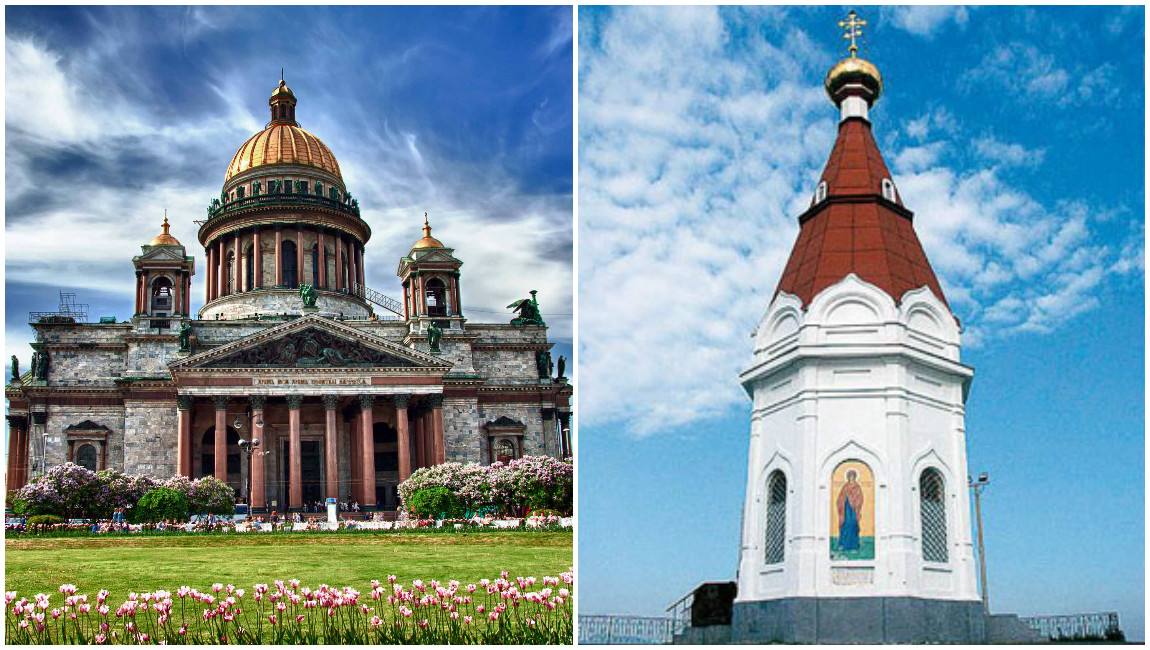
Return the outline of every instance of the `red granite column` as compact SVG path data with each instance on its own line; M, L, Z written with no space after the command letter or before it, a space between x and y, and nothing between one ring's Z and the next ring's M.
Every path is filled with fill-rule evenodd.
M303 229L302 225L297 224L296 243L297 265L297 278L296 285L297 287L303 284L304 274L304 256Z
M253 281L252 285L254 290L262 286L262 256L261 237L260 235L261 229L258 225L254 230L254 238L252 255L253 257Z
M213 250L209 247L205 249L206 258L205 275L206 292L205 297L205 303L210 302L213 298L213 280L214 276L213 269Z
M282 251L282 226L278 224L275 227L275 258L274 262L275 274L275 287L283 287Z
M356 245L357 265L356 263L357 273L357 280L361 285L365 285L365 275L363 261L363 245Z
M18 488L26 484L29 437L29 420L25 418L22 425L17 429L16 470L15 479L13 482L13 487Z
M348 244L348 286L349 292L354 293L357 275L355 253L355 241L353 237Z
M398 436L398 443L399 477L401 481L408 479L412 472L410 448L411 449L407 406L408 408L409 395L394 395L393 399L396 407L396 417Z
M257 509L262 512L266 502L265 451L269 448L270 444L264 435L264 428L256 423L262 423L266 397L261 395L254 395L249 398L252 412L252 437L261 439L259 446L254 448L250 470L252 483L250 501L250 508Z
M215 407L214 450L214 477L227 483L227 432L226 411L229 400L229 396L214 396L213 400Z
M240 231L236 230L234 237L234 258L233 273L234 285L231 290L237 294L243 290L242 273L242 257L241 238Z
M19 423L18 416L8 416L8 437L9 441L7 461L6 488L9 490L15 489L15 478L17 474L18 441Z
M335 236L336 246L336 284L335 288L338 292L344 289L343 276L343 239L342 235L338 234Z
M359 451L361 447L360 442L360 434L361 430L360 421L360 414L358 413L352 417L350 424L349 447L350 481L348 492L349 496L353 496L362 492L362 488L361 484L362 478L360 464L363 455Z
M338 400L338 395L324 395L322 399L325 407L325 460L326 482L326 498L338 498L338 481L336 411Z
M443 398L442 394L438 394L429 396L429 404L431 408L432 420L432 432L434 451L434 465L444 464L445 460L444 428L442 409Z
M291 511L297 511L302 507L301 444L300 411L303 395L288 395L287 400L289 412L290 458L289 479L289 503Z
M192 478L191 410L195 399L189 395L177 395L178 421L177 456L177 474Z
M225 239L221 235L219 242L216 263L216 267L217 279L216 283L217 287L217 297L225 297L228 293L226 279L226 260Z
M318 260L318 273L317 288L327 289L326 268L326 251L324 239L324 226L319 226L317 230Z
M361 508L375 507L376 502L376 480L374 456L373 414L372 410L374 399L374 395L360 395L359 400L361 411L361 463L363 478L362 496L359 497Z
M190 306L191 284L191 274L187 272L184 276L185 284L185 288L184 299L185 303L184 308L184 314L190 317Z

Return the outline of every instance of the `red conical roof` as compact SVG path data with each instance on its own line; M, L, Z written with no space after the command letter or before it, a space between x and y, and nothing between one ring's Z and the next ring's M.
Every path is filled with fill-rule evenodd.
M912 213L903 206L892 181L884 199L883 181L892 179L872 135L869 120L849 117L840 123L838 137L820 181L826 183L825 199L818 193L810 209L800 217L800 232L777 289L796 296L806 305L820 292L852 273L885 291L898 303L906 292L926 285L945 304L945 297L912 226Z

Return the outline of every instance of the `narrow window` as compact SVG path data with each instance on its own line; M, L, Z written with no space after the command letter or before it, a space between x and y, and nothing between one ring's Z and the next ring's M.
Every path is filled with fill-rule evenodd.
M889 179L885 178L882 181L882 196L889 201L894 202L896 199L896 194L893 182Z
M254 265L254 261L255 251L254 247L250 247L247 252L245 266L245 286L244 291L251 291L253 287L254 273L253 275Z
M923 472L920 478L920 508L922 524L922 552L924 560L930 562L948 562L946 510L945 509L945 492L943 478L938 470L931 468Z
M311 284L319 289L319 249L318 244L314 244L311 253Z
M777 564L783 562L785 553L786 517L786 492L787 488L785 475L779 470L774 470L768 479L764 553L766 564Z
M827 197L827 185L826 181L821 181L816 189L815 202L817 204L823 202Z
M298 288L296 256L296 247L295 242L287 240L282 242L281 247L281 257L282 277L285 288Z
M283 182L283 188L284 188L283 192L286 194L292 194L292 181L289 179L285 179Z

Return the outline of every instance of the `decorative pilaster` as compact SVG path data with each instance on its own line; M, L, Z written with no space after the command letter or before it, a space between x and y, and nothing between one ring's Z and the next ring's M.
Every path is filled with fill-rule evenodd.
M325 409L325 460L326 482L326 498L338 498L337 432L336 423L336 410L339 399L337 395L323 395L322 398Z
M289 506L292 511L296 511L302 508L302 480L300 411L303 395L288 395L286 398L289 411L289 434L290 438L289 445Z
M409 478L412 472L411 457L410 451L411 447L408 416L409 395L400 394L393 396L396 412L396 418L398 437L399 479L403 481Z
M361 462L360 462L363 480L360 502L361 508L374 508L377 501L376 496L376 476L374 458L373 402L376 396L368 394L363 394L358 397L361 410Z

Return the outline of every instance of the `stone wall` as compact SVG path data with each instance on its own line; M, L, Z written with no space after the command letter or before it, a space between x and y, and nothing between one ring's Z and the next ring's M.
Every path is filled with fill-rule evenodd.
M214 301L200 310L199 317L204 320L215 320L217 313L221 319L234 319L252 317L257 313L266 314L287 314L300 315L303 304L297 289L261 289L255 291L232 294ZM344 317L355 319L367 319L372 312L357 298L339 293L319 290L316 305L321 312L336 314L342 313Z
M76 386L114 386L114 380L122 376L126 363L127 350L70 348L60 349L49 349L48 384L53 385Z
M110 324L76 323L78 324L32 324L33 328L36 332L36 340L41 343L74 344L78 345L105 344L120 344L124 335L131 331L132 326L126 323Z
M178 419L177 409L174 402L149 400L125 400L124 472L132 474L143 474L159 478L168 478L177 472Z
M67 437L64 430L68 427L89 420L110 429L107 440L105 467L123 470L125 453L125 410L123 406L70 406L54 405L49 407L46 429L46 462L48 467L65 463L67 459Z
M488 444L488 435L484 425L501 417L505 416L523 423L525 427L523 439L523 455L540 456L546 453L544 442L543 431L542 411L538 404L506 403L508 404L488 404L480 405L478 411L479 418L476 433L482 440L484 463L490 462Z
M179 342L164 338L144 341L134 341L129 344L126 367L123 376L128 377L151 376L170 376L166 365L176 359L179 346Z
M483 376L497 379L499 383L515 384L532 383L539 383L538 370L534 350L476 349L473 353L473 361L476 371Z
M485 436L480 429L479 407L475 398L456 399L448 398L443 402L443 418L445 457L446 461L485 463Z

